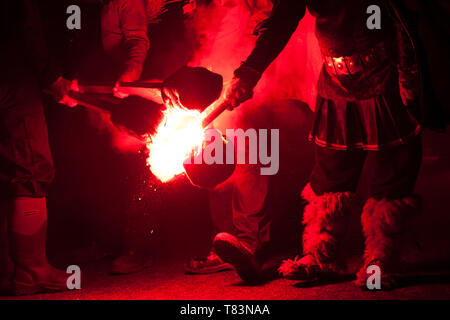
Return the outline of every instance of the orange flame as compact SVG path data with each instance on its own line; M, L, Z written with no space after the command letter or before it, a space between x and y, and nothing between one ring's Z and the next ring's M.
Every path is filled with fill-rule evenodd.
M184 173L183 162L194 152L200 152L204 139L204 129L202 126L202 114L198 111L188 109L180 105L175 105L167 103L163 119L159 125L154 135L147 137L147 147L149 151L149 155L147 159L147 164L152 172L160 181L165 182L169 181L179 175Z

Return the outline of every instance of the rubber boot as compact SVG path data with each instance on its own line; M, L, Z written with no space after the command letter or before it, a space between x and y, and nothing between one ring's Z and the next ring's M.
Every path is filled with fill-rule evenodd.
M16 198L14 201L10 230L11 253L15 266L15 272L12 283L14 295L26 295L43 292L50 292L63 290L67 289L66 281L69 276L65 272L55 269L48 263L46 255L47 210L45 198Z
M359 202L356 194L349 192L326 193L322 195L317 196L308 183L302 192L302 196L307 202L303 212L303 223L304 227L302 239L303 249L303 253L302 257L283 261L278 270L282 277L299 280L310 280L321 278L335 277L343 267L339 254L340 245L347 228L350 212L359 206Z
M421 204L421 199L417 196L411 196L400 199L391 199L383 198L379 200L372 198L365 203L361 217L361 221L365 240L365 248L363 261L363 265L357 274L356 284L362 289L368 289L367 280L373 274L368 272L367 268L371 265L375 265L379 267L381 272L381 290L389 290L397 287L397 276L400 271L401 251L402 237L412 217L420 212Z

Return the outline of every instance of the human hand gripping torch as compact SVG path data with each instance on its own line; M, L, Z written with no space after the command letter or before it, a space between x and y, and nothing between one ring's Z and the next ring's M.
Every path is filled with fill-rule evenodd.
M109 114L113 124L128 131L143 140L148 150L147 164L152 172L160 181L165 182L169 181L180 174L185 173L193 184L202 187L211 188L228 178L234 170L234 164L217 163L211 164L195 161L185 162L198 151L202 151L196 155L201 155L206 144L205 137L205 131L213 121L229 107L228 103L213 104L221 95L223 87L223 80L221 76L203 68L193 67L183 67L163 82L146 82L120 83L121 86L143 90L158 90L164 104L154 102L154 99L144 99L133 96L123 99L119 99L112 96L113 85L104 83L88 84L79 84L78 91L69 91L69 96L80 105L92 110ZM229 142L222 138L224 146Z
M226 154L228 150L233 149L235 153L233 142L222 135L222 145L224 158L221 163L205 164L200 161L196 162L195 159L202 156L203 150L199 155L189 158L190 161L184 163L184 170L191 183L197 186L204 188L211 189L225 181L233 174L235 167L235 161L229 164ZM211 110L208 108L201 113L202 119L201 126L205 129L226 110L232 110L253 96L253 89L261 75L262 74L251 71L255 74L250 81L246 78L242 79L235 77L232 82L226 95L225 100Z
M147 163L154 175L162 182L167 182L179 175L184 173L193 185L203 188L212 189L229 178L235 170L235 162L227 163L226 154L227 150L234 150L233 142L228 139L215 129L210 128L210 124L229 108L230 104L228 98L224 102L216 101L201 112L185 108L180 101L178 92L165 89L168 105L164 117L154 135L149 137L149 141L147 145L149 152ZM206 149L218 151L221 146L223 158L221 162L215 155L213 162L204 158ZM215 132L209 132L205 130L215 130Z
M175 92L172 99L167 100L167 107L164 111L164 117L153 135L149 135L147 144L148 152L147 164L154 175L162 182L167 182L184 173L192 184L204 188L212 188L229 178L234 171L235 163L227 164L225 160L212 163L204 159L204 149L213 142L215 147L228 149L232 146L232 142L227 140L217 131L212 134L205 130L216 130L209 127L212 121L216 119L227 107L227 102L210 106L201 113L197 110L190 110L180 105ZM219 135L222 139L216 141Z
M165 88L178 93L180 102L183 107L190 110L195 109L203 110L216 100L221 94L223 87L223 81L222 76L201 67L190 67L186 66L179 69L163 81L140 81L119 83L121 87L127 90L131 97L120 99L113 96L115 84L111 82L77 82L76 88L72 89L67 95L71 100L86 108L98 112L109 114L113 123L118 127L123 128L137 136L141 136L146 133L153 134L155 128L161 121L165 103L167 99ZM51 91L46 92L55 95Z

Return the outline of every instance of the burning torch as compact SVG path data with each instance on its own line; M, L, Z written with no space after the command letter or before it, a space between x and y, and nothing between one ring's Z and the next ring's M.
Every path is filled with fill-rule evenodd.
M223 80L222 76L200 67L183 67L163 81L141 81L118 84L123 88L128 89L130 94L135 94L142 97L131 96L125 99L118 99L112 96L113 83L80 83L77 91L71 91L68 95L82 106L100 112L105 112L109 114L114 124L131 132L145 140L149 153L147 163L154 175L164 182L169 181L180 174L185 173L193 184L202 187L211 188L226 180L234 172L234 164L206 164L196 161L185 162L188 158L200 156L205 143L204 138L205 129L229 106L224 102L213 108L207 108L220 97L223 87ZM176 98L169 96L171 92L176 92ZM224 140L223 146L232 142ZM194 148L198 150L197 154L193 155Z

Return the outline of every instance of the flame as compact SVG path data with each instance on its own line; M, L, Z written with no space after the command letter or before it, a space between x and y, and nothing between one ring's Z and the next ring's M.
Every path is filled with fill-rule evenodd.
M184 173L183 162L194 152L200 152L204 139L204 129L202 125L202 114L198 111L188 109L179 104L166 103L166 108L163 112L164 116L161 122L158 126L154 135L147 137L147 149L150 151L147 159L147 164L154 175L162 182L166 182L171 180L177 176Z

